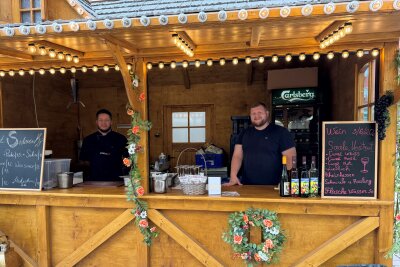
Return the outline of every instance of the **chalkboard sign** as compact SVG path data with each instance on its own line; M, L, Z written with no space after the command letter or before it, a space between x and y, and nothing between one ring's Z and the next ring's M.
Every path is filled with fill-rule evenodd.
M46 129L37 129L0 129L0 190L4 189L25 190L41 190L43 168L44 148L46 132Z
M323 122L322 177L322 188L321 197L327 197L376 198L377 186L377 138L376 123L370 122L357 122Z

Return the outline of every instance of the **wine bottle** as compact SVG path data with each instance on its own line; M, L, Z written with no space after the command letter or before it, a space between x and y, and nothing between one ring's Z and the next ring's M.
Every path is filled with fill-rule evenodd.
M303 165L301 173L300 186L300 193L301 197L308 197L309 195L310 180L309 179L309 173L307 169L306 162L306 156L303 156L302 161Z
M315 156L312 156L311 166L309 171L310 179L310 197L315 197L318 195L319 179L318 169L316 167L316 160Z
M297 163L296 156L293 156L292 159L291 179L291 187L290 185L291 191L291 196L294 197L298 197L300 196L300 192L299 188L300 184L298 171L297 167Z
M282 171L280 185L280 196L282 197L286 197L290 196L290 185L288 177L287 166L287 161L286 156L282 156L282 166L283 164Z

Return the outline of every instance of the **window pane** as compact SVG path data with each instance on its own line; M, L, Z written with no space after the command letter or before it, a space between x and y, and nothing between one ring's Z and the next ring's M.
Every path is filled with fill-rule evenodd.
M30 0L21 0L21 9L27 9L31 7L30 4Z
M41 0L34 0L33 5L34 8L41 8Z
M186 128L174 128L176 129L172 129L172 142L175 143L188 143L188 129Z
M24 23L31 23L31 16L29 11L27 12L21 12L21 22Z
M372 104L371 109L371 121L375 121L374 104L373 106Z
M191 128L190 131L190 143L204 143L205 141L205 128Z
M37 23L42 22L41 11L35 11L34 14L34 22Z
M190 112L190 126L206 126L205 122L206 120L206 116L205 112Z
M366 121L370 120L368 118L368 107L364 107L360 109L359 108L358 120Z
M186 112L173 112L172 115L172 127L188 127L188 113Z
M367 63L367 67L368 66L363 73L362 80L363 78L362 86L361 95L362 93L361 100L361 105L364 104L368 104L369 86L369 63Z

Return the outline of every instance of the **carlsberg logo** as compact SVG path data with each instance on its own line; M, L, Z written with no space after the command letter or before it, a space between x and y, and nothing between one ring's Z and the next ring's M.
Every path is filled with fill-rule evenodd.
M308 90L303 91L285 90L286 91L282 91L281 96L282 99L290 102L301 101L306 101L313 100L315 97L315 93Z

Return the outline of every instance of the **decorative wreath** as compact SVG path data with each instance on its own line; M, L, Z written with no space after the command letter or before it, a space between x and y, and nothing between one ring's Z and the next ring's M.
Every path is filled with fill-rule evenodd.
M243 259L248 266L256 265L259 263L264 263L269 264L278 262L278 257L282 249L286 238L281 228L281 226L276 213L272 211L266 210L249 208L245 211L232 213L229 217L228 222L229 226L229 230L223 234L222 238L227 243L231 245L234 252L233 257ZM256 227L260 227L262 232L263 242L259 244L249 243L249 231L251 226Z

